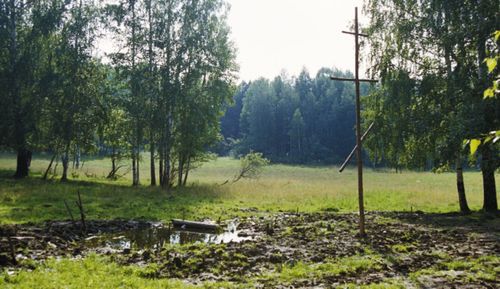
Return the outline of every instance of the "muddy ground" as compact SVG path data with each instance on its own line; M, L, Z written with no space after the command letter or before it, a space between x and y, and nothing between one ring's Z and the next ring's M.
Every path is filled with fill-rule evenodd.
M207 281L225 281L249 284L253 287L268 288L329 288L351 284L358 286L365 284L389 283L408 288L500 288L499 274L500 236L499 217L483 215L471 217L465 217L455 214L442 214L371 212L367 216L367 238L357 237L357 215L336 213L288 214L261 215L237 220L239 242L216 241L206 245L207 237L175 239L185 245L171 245L173 238L156 238L152 236L144 236L142 241L120 245L98 242L106 239L121 240L126 232L143 228L161 228L170 230L168 226L152 222L134 221L87 221L85 234L78 222L48 222L41 226L30 225L0 226L0 266L12 270L29 267L50 257L80 258L92 253L108 255L115 263L144 265L144 278L178 278L190 283L197 284ZM306 272L299 272L298 267L307 268Z

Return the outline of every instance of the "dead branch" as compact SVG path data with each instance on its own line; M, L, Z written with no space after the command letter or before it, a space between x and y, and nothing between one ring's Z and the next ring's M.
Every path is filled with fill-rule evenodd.
M47 168L42 178L44 180L46 180L48 176L50 170L56 157L57 157L57 154L54 154L52 157L48 167Z
M64 202L64 203L68 213L70 217L73 222L75 221L72 213L65 199Z
M77 205L80 211L81 223L82 234L86 234L86 230L85 215L83 205L81 198L80 191L78 190L77 192L78 196L78 200L76 201L76 205Z
M118 166L110 171L107 177L107 179L116 179L117 177L116 178L117 172L122 168L126 166L124 165L118 165ZM128 171L127 172L128 174Z

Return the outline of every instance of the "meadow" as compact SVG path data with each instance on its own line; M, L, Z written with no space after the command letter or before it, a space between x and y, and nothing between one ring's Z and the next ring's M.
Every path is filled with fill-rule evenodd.
M15 155L3 154L0 159L0 245L6 243L1 233L13 229L29 237L29 232L46 232L42 240L16 243L20 256L38 252L38 261L23 259L14 267L1 265L9 260L8 245L0 252L0 288L282 288L288 286L312 288L378 288L439 288L449 286L496 286L500 259L494 252L499 240L498 225L500 218L476 212L469 216L459 216L454 173L439 173L406 171L399 173L388 170L365 169L365 194L368 238L357 238L357 181L355 168L350 168L340 174L335 166L296 166L273 164L265 168L258 179L246 179L221 185L239 171L239 161L231 158L217 158L192 171L187 186L166 191L149 185L148 159L145 154L141 164L141 186L132 188L130 172L114 182L105 178L111 166L108 159L90 158L85 161L82 169L70 169L70 181L61 183L57 174L44 181L40 178L49 161L48 157L38 154L32 161L30 177L24 180L13 180ZM65 201L76 216L78 211L74 203L80 191L87 220L153 220L167 223L173 218L222 221L237 218L261 237L243 243L168 245L163 247L101 254L84 250L79 243L65 239L65 235L52 235L50 228L59 221L70 219ZM467 171L464 176L469 206L476 211L480 210L482 202L482 179L479 171ZM459 249L464 246L468 248L465 253Z
M41 180L41 176L48 164L49 159L39 155L32 160L30 179L22 181L11 179L15 163L15 156L4 154L0 159L0 223L20 223L68 219L68 214L63 202L75 200L79 189L89 219L149 219L167 221L174 217L224 219L246 214L250 211L269 212L309 212L328 211L353 212L357 210L357 174L352 167L340 174L335 166L314 167L273 164L265 168L259 179L244 179L236 183L221 184L235 175L239 168L239 161L231 158L219 158L203 165L191 173L187 187L174 189L167 193L159 188L149 186L148 160L146 155L141 164L141 187L131 187L130 173L114 182L105 178L110 168L110 161L106 159L87 159L81 170L70 169L70 182L60 183L57 175L46 181ZM364 175L366 206L367 211L403 211L452 212L458 210L454 173L408 172L396 173L389 170L375 170L367 168ZM482 204L482 179L479 171L469 171L465 173L466 191L470 207L474 210L480 209Z

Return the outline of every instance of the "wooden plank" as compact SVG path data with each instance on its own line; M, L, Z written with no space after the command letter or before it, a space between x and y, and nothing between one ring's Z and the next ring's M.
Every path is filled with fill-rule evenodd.
M355 79L354 79L338 77L331 76L330 78L331 80L342 81L347 81L354 82L357 80ZM377 83L378 81L379 80L365 79L359 79L359 82L364 82Z
M359 33L358 31L358 33L347 31L342 31L342 33L353 35L356 35L365 37L369 37L369 35L363 33Z
M212 231L216 231L220 228L219 227L218 225L204 222L186 221L187 220L172 219L172 223L174 228L190 229L199 230Z
M2 237L0 240L4 241L8 241L10 240L8 239L21 241L26 240L34 240L35 238L36 237L28 236L12 236L10 237Z
M348 156L344 162L341 166L339 170L339 172L343 172L343 171L349 162L352 158L357 149L357 145L356 145ZM365 132L361 138L361 141L365 141L364 140L366 136L370 131L374 125L375 123L373 122L369 127L366 132Z

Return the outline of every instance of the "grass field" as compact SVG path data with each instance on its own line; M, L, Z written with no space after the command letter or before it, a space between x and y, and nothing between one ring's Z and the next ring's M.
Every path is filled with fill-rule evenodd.
M41 175L49 161L47 157L37 155L32 162L30 177L24 180L11 179L15 168L15 155L3 154L0 158L0 225L31 223L39 224L44 221L70 219L64 201L68 203L73 213L78 213L74 203L80 190L87 219L136 219L168 221L172 218L202 219L209 218L213 220L272 215L279 212L355 212L357 208L357 184L356 171L352 168L339 175L336 167L318 167L274 165L267 166L258 180L242 180L233 184L219 185L236 175L240 161L228 158L220 158L205 164L191 174L187 187L166 192L157 187L150 187L147 155L141 163L141 187L131 187L130 173L115 182L105 179L111 163L106 159L87 159L82 169L70 171L70 182L61 183L58 175L47 181L41 180ZM355 240L356 226L352 224L338 232L366 254L326 260L322 263L299 262L295 264L272 267L257 278L244 278L242 282L210 281L193 284L180 279L154 277L167 259L162 254L188 254L188 261L194 265L213 258L211 251L201 246L193 252L180 246L159 253L159 261L145 266L136 264L119 264L120 254L110 256L92 255L81 258L49 259L43 262L33 264L26 260L19 272L0 269L0 288L252 288L256 284L300 284L301 280L356 276L363 279L367 272L382 274L410 257L418 264L422 253L436 243L422 244L412 237L403 242L389 235L393 252L381 254L371 252L379 237L375 236L366 244ZM458 207L454 173L406 172L401 173L365 169L365 202L367 211L423 211L429 213L456 212ZM433 252L441 257L428 257L435 265L422 265L406 277L389 278L381 277L362 286L352 280L339 288L404 288L422 281L433 286L426 278L439 281L457 266L451 263L456 257L440 251ZM459 267L466 274L456 280L446 281L452 284L487 282L495 284L500 258L487 255L484 260L473 256L460 262ZM479 171L467 171L464 176L469 207L478 211L482 204L482 179ZM388 219L390 223L403 224L407 221L379 217L369 231L385 228ZM247 256L239 253L240 247L234 247L235 253L221 252L224 262L235 262ZM281 237L295 242L290 234L302 228L299 223L298 227L284 228ZM283 245L273 236L261 241L279 248ZM457 223L475 221L482 218L479 213L456 221ZM485 232L465 231L468 239L481 238ZM310 225L313 232L319 232L318 241L323 238L324 229L319 230L315 225ZM445 238L439 243L447 244L452 238L442 233ZM414 227L408 226L402 232L412 231ZM432 235L424 227L420 233ZM422 247L414 252L405 248ZM227 247L216 245L217 250Z
M110 166L109 160L103 159L86 160L83 169L70 171L71 182L61 184L56 176L52 181L42 181L39 177L48 164L48 159L38 156L32 162L32 177L26 180L20 181L9 178L15 167L15 156L4 154L0 160L0 223L18 223L68 219L68 214L63 200L71 201L76 199L76 191L80 190L89 219L111 219L115 218L169 220L174 217L225 219L244 214L244 208L255 208L259 211L298 211L302 212L331 211L351 212L357 209L356 171L350 168L340 175L335 167L309 167L278 165L272 165L266 168L258 180L242 180L234 184L219 185L234 175L238 171L239 161L227 158L220 158L205 164L190 175L188 187L175 190L168 194L158 188L149 187L148 159L143 159L141 173L143 186L136 188L130 186L129 174L117 181L110 181L105 178ZM455 177L453 173L408 172L398 173L366 169L365 176L366 210L389 211L406 211L445 212L456 211L458 207L455 185ZM465 181L467 196L472 209L477 210L481 208L482 200L482 181L480 172L465 172Z

